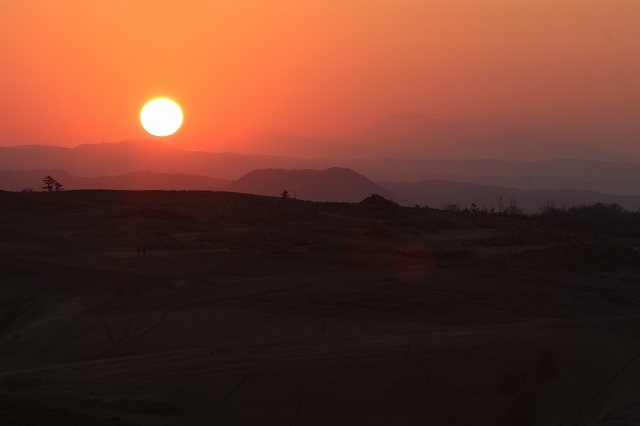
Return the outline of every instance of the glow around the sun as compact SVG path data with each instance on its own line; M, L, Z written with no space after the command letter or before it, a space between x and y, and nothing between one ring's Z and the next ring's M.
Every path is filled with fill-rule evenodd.
M173 134L181 127L183 120L183 114L179 105L171 99L165 98L155 98L147 103L142 109L140 115L140 120L143 127L147 132L155 136L165 137Z

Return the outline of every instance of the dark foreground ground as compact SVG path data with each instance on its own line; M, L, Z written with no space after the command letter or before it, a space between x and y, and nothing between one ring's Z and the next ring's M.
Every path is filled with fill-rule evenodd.
M379 200L358 204L315 203L228 193L71 191L60 193L0 193L0 423L12 425L630 425L640 424L640 259L636 251L640 241L634 225L577 219L525 218L393 207ZM145 247L147 256L137 256L136 247Z

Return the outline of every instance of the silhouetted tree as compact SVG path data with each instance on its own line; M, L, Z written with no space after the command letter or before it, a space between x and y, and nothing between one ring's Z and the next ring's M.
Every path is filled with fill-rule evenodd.
M285 189L282 193L281 196L284 199L289 198L289 191Z
M525 211L517 205L515 198L511 197L508 205L506 205L504 200L501 195L496 196L496 201L498 205L498 213L500 214L513 215L517 216L518 215L522 215Z
M480 210L476 204L474 203L473 202L469 208L469 211L472 213L479 213L480 211Z
M503 212L509 215L522 215L524 212L524 210L518 206L516 201L515 198L510 198L510 202L508 207Z
M501 195L497 195L499 196L496 196L496 201L498 205L498 213L503 213L505 210L505 206L504 201Z
M43 180L43 182L45 186L43 186L43 190L48 192L59 191L63 190L62 186L64 186L50 176L46 176Z

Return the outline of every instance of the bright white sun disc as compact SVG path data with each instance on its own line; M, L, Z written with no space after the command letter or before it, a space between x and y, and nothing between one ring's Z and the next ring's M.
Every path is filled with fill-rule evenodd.
M168 136L176 132L180 127L183 121L183 114L179 105L170 99L166 98L157 98L148 102L142 109L140 115L140 120L143 127L147 132L155 136Z

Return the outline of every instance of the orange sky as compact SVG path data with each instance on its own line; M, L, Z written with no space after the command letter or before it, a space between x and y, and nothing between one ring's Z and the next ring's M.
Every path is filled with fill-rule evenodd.
M235 149L226 139L254 130L266 129L322 138L337 138L395 113L415 112L459 124L482 136L496 136L510 129L547 137L571 138L611 147L640 141L640 0L326 0L313 2L296 0L180 0L5 0L0 2L0 145L49 144L72 146L82 143L147 137L137 119L143 103L155 96L170 96L184 108L184 128L164 141L172 145L216 151Z

